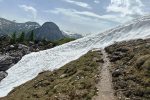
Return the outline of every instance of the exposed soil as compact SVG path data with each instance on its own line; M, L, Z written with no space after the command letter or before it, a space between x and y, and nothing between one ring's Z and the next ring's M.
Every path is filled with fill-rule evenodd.
M107 56L107 52L106 54L105 50L101 50L102 52L104 62L100 73L100 78L101 78L98 84L97 83L97 87L99 91L98 92L98 96L94 97L93 100L115 100L114 93L112 86L112 78L111 74L109 70L109 68L111 65L109 60Z

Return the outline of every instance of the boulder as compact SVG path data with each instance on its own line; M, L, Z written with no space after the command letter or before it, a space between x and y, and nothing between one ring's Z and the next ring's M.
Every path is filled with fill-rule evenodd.
M0 71L0 81L6 77L7 77L8 73L3 71Z
M125 52L129 51L129 48L123 47L124 48L119 48L115 51Z
M5 71L10 68L10 65L13 64L12 57L8 56L10 57L5 58L0 61L0 71Z
M111 57L110 55L110 61L113 62L114 62L123 58L124 56L125 58L126 53L118 51L117 51L113 53Z
M121 59L121 57L117 55L113 55L110 57L110 61L113 62L114 62Z
M29 47L30 46L34 45L34 42L30 41L29 43Z
M3 49L6 51L14 50L15 48L15 46L14 45L10 45L5 48Z
M18 44L18 49L22 50L23 49L28 49L28 46L22 44Z
M117 77L121 75L122 75L122 71L119 69L117 69L113 71L112 74L113 77Z

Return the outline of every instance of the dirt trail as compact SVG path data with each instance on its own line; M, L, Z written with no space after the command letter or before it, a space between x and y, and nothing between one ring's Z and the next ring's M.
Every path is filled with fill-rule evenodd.
M116 100L114 94L112 86L112 78L111 74L109 70L110 62L107 56L107 52L106 54L105 50L100 50L102 51L104 63L100 74L101 78L100 81L97 86L98 90L99 90L98 95L99 96L94 97L93 100Z

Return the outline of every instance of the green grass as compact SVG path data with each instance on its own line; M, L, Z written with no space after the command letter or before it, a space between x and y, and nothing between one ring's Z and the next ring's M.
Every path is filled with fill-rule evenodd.
M52 42L56 45L60 45L76 40L73 38L68 38L66 36L65 38Z

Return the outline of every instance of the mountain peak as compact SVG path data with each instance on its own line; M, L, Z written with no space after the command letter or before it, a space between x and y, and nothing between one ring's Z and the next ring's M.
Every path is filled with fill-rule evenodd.
M35 36L36 34L36 39L41 40L42 39L51 40L52 41L62 39L64 36L57 25L55 23L51 22L45 22L42 26L34 30Z
M27 21L29 22L25 22L25 24L35 24L40 26L39 23L35 22Z
M55 23L51 22L46 22L41 26L43 27L47 27L53 29L59 29L59 28Z

